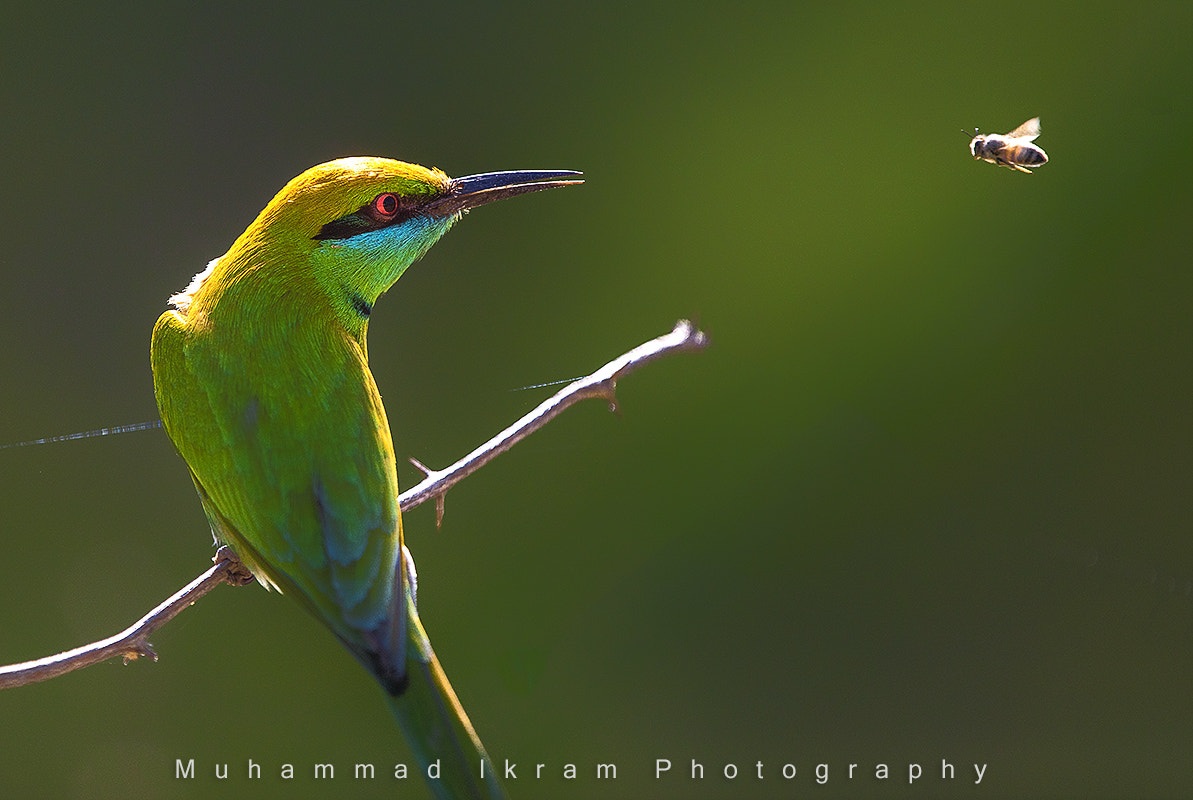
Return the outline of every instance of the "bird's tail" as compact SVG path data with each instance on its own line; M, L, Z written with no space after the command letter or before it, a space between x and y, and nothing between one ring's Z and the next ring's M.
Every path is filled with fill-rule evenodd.
M404 691L397 695L387 695L387 700L418 762L423 775L435 796L441 800L505 800L505 794L497 781L491 761L449 682L431 647L418 615L411 587L407 584L405 590L408 614L407 637L407 683Z

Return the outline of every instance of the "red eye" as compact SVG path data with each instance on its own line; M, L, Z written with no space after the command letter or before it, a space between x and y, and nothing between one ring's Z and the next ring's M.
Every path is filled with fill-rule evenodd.
M399 201L397 195L390 193L384 193L377 196L374 200L372 205L375 212L379 215L385 217L391 217L396 214L399 208Z

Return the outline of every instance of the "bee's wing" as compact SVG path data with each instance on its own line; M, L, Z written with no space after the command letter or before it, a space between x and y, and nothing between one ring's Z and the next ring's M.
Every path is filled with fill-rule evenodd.
M1034 140L1040 133L1040 117L1035 117L1028 120L1004 136L1009 139L1024 139L1028 141Z

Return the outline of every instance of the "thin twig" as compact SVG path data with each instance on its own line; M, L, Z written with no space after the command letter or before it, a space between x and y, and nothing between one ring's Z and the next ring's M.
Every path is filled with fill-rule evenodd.
M437 525L442 521L444 497L450 488L545 425L573 404L585 399L599 397L609 400L611 410L616 410L616 383L619 378L656 359L673 353L697 351L707 346L708 337L686 320L679 320L671 332L643 344L615 359L588 376L575 380L501 432L449 467L442 470L431 470L413 458L409 460L426 474L425 480L398 496L402 511L407 511L434 497L437 502Z
M708 345L707 337L686 320L680 320L671 332L634 348L590 375L573 382L484 444L445 470L431 470L412 460L428 477L398 497L402 511L408 511L431 498L436 498L437 523L442 521L444 498L449 489L581 400L598 396L609 400L611 411L616 409L615 388L619 378L656 359L673 353L697 351ZM101 641L34 661L0 667L0 690L42 681L119 656L127 662L141 657L158 658L147 638L184 610L220 584L243 585L254 580L226 546L217 551L213 566L125 631Z
M0 690L42 681L119 656L123 657L125 663L145 656L157 661L157 655L147 638L196 601L220 584L241 585L252 582L253 578L225 545L219 549L213 559L216 563L204 573L173 595L128 629L112 637L49 657L13 665L0 667Z

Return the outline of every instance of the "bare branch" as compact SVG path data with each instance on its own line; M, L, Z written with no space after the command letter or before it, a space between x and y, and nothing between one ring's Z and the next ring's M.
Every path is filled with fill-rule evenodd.
M708 345L708 337L686 320L679 320L671 332L643 344L615 359L591 374L572 382L507 428L445 470L431 470L412 458L411 462L427 475L422 482L399 495L399 502L403 513L434 497L437 502L437 524L441 523L445 493L466 477L511 448L520 441L545 425L573 404L587 398L600 397L608 400L611 410L616 410L615 388L619 378L656 359L673 353L699 351Z
M157 655L147 638L196 601L220 584L243 585L254 580L228 548L224 546L219 549L213 559L216 563L205 572L125 631L109 638L53 656L0 668L0 689L48 680L68 672L105 661L116 656L122 656L126 664L141 657L148 657L156 661Z
M446 492L466 477L545 425L573 404L587 398L600 397L609 401L611 410L616 410L615 388L619 378L656 359L673 353L698 351L707 346L708 338L687 320L680 320L671 332L634 348L588 376L573 382L484 444L445 470L431 470L411 459L427 476L422 482L398 496L402 511L407 511L434 497L437 505L437 524L441 523ZM222 546L216 553L213 566L125 631L101 641L38 660L0 667L0 690L42 681L119 656L127 662L141 657L158 658L147 638L183 610L221 584L244 585L254 580L228 547Z

